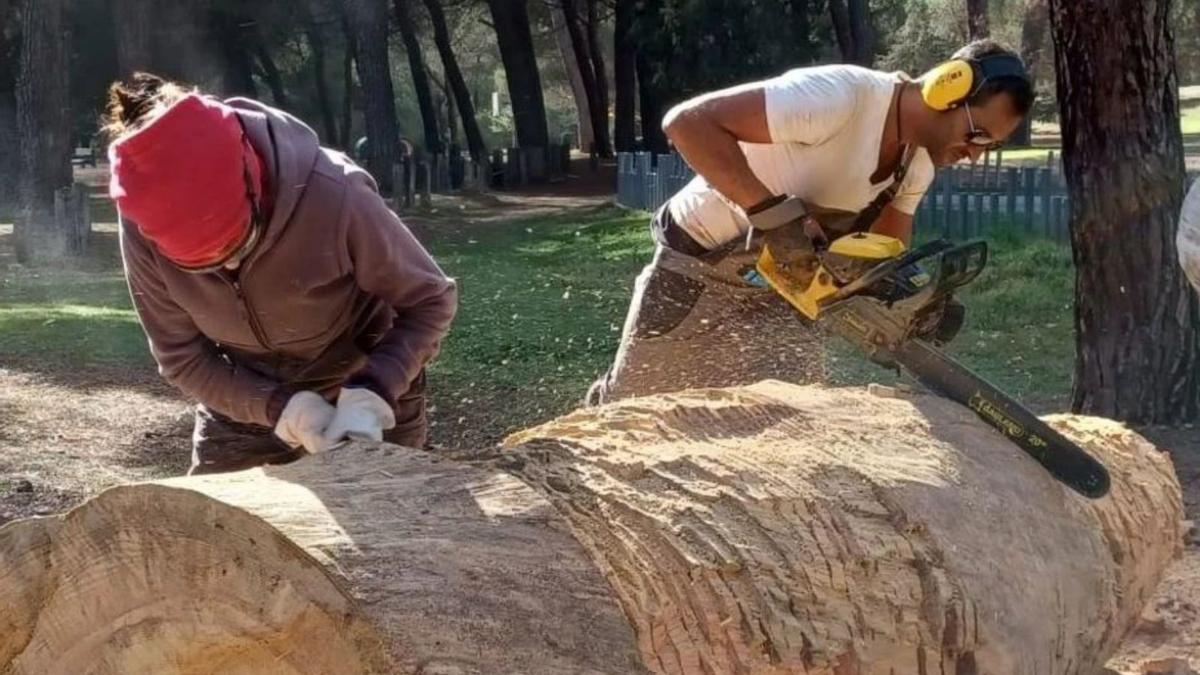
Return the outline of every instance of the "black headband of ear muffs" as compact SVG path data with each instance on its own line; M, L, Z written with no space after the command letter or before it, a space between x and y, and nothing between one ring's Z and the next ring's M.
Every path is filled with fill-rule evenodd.
M1011 77L1018 78L1026 82L1031 82L1029 75L1021 59L1017 55L1006 53L988 55L970 60L976 70L976 76L971 95L977 92L987 81L1003 77Z

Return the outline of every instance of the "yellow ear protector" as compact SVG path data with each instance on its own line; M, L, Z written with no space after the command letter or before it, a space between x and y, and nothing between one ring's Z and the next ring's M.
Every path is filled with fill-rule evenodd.
M960 105L978 91L988 80L1000 77L1017 77L1029 82L1029 77L1021 60L1013 54L993 54L976 59L956 59L940 64L927 73L923 79L921 90L924 102L933 109L942 111L951 109Z

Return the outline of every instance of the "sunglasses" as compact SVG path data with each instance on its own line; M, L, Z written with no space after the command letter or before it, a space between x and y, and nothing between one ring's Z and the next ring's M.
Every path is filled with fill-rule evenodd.
M241 262L252 252L261 237L263 223L257 200L254 193L252 177L248 163L243 162L243 171L246 190L246 197L249 203L251 216L247 235L241 244L217 261L199 266L191 266L175 263L176 267L185 272L195 274L204 274L216 272L230 265Z
M1004 141L998 140L991 136L989 132L977 128L973 120L969 104L964 102L963 107L966 112L969 127L969 131L966 136L966 143L983 148L987 151L994 151L1000 149L1003 145Z

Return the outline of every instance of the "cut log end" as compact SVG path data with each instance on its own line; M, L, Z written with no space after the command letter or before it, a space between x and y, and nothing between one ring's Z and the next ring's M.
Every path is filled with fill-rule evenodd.
M26 531L0 538L0 558L7 563L0 575L0 605L18 610L0 622L0 663L9 663L13 673L212 673L265 673L364 672L386 661L382 636L358 614L351 599L314 558L266 522L237 507L190 490L152 484L112 489L62 518L10 524Z

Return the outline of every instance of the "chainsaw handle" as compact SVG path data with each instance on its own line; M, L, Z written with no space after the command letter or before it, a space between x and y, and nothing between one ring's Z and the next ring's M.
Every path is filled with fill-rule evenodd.
M988 248L986 242L981 240L976 240L952 248L944 252L939 259L939 267L934 285L941 291L948 291L969 284L977 278L985 266L988 258Z

